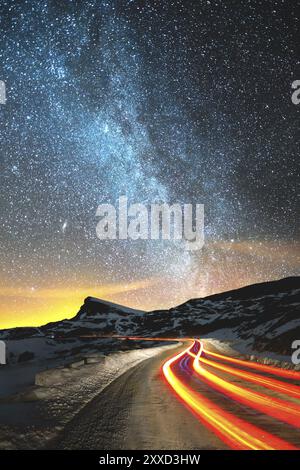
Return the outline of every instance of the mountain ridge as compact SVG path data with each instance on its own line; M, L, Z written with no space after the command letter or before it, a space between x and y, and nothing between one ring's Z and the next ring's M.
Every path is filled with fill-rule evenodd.
M38 328L16 328L0 332L0 339L11 340L17 340L41 337L50 338L55 340L88 338L120 335L125 336L188 337L211 337L243 343L244 349L259 351L270 351L278 354L289 355L293 340L300 338L300 277L289 277L283 279L256 284L198 299L191 299L184 303L168 310L158 310L150 312L139 311L91 297L86 298L78 313L71 319L50 323Z

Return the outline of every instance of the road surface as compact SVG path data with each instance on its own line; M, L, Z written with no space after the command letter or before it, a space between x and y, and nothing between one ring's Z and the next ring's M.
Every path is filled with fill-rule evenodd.
M212 449L295 449L300 447L300 386L300 374L289 371L283 371L254 363L246 363L205 349L202 342L195 340L184 345L138 364L112 383L87 405L81 411L66 427L55 442L51 442L51 448L68 449Z

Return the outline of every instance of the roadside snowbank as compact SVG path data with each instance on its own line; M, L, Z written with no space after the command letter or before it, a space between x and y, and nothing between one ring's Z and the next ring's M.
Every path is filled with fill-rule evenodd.
M146 360L167 350L179 346L173 343L164 346L114 353L106 357L104 363L88 364L79 367L61 384L49 386L35 386L23 393L9 397L3 398L0 404L0 449L42 449L48 441L56 437L66 424L91 400L113 381L129 369Z

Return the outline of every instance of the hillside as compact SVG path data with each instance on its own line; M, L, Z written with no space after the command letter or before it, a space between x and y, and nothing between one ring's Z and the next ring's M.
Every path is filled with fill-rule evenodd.
M260 353L264 351L290 357L292 341L300 338L300 277L292 277L276 281L257 284L203 298L189 300L183 304L171 309L151 312L143 312L91 297L86 298L80 310L74 318L48 324L38 328L18 328L0 331L0 338L8 341L10 352L18 357L23 346L29 353L35 344L40 344L32 354L38 355L40 350L60 350L60 354L67 351L70 344L73 350L80 350L83 344L87 348L95 345L96 337L120 335L181 337L209 337L236 342L243 351Z

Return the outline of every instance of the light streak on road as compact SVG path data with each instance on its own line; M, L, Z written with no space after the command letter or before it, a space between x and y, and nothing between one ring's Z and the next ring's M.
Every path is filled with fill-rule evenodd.
M299 428L300 426L300 407L277 398L268 396L262 393L256 392L232 383L205 369L201 364L211 365L211 361L201 357L203 351L201 343L199 341L200 349L193 362L193 368L198 374L214 388L241 403L257 410L274 418Z
M197 416L203 422L211 429L230 447L236 449L269 450L284 449L289 450L296 449L296 447L277 437L226 411L207 398L202 394L194 390L177 375L175 367L184 356L189 355L196 342L192 345L182 352L172 357L165 362L162 369L166 380L175 392L181 399ZM198 361L197 357L201 352L200 350L193 362Z
M261 416L268 416L277 421L300 428L300 402L295 402L300 396L300 387L277 379L279 378L300 381L300 373L250 361L243 360L227 356L207 350L199 339L195 339L192 344L182 352L171 357L163 365L162 369L164 377L177 396L193 413L198 419L210 429L231 448L245 450L299 450L295 445L241 418L232 412L227 411L225 402L225 409L215 403L214 398L209 399L203 394L199 392L199 380L211 389L213 398L215 389L234 404L242 404L259 412ZM272 391L273 396L268 395L246 388L220 376L217 373L226 374L230 376L239 378ZM191 341L191 338L138 337L133 336L113 336L121 340L148 341L161 341L181 342ZM294 431L289 427L287 432L297 444L300 440L298 432ZM274 391L285 397L292 397L295 403L284 399L275 397ZM281 427L275 426L276 434L281 431ZM244 369L256 369L254 373ZM268 376L276 374L277 378ZM212 367L216 374L210 371ZM242 365L243 369L237 367Z
M265 377L255 373L249 372L225 365L219 362L209 360L202 357L201 361L207 365L227 373L244 379L249 382L259 385L261 385L268 389L293 397L300 398L300 387L295 385L284 382L273 378Z
M281 369L281 368L262 364L256 362L243 360L227 356L217 353L209 351L204 348L204 353L214 358L226 361L244 367L255 369L258 371L269 374L276 375L279 377L296 380L300 381L300 372L292 370Z

